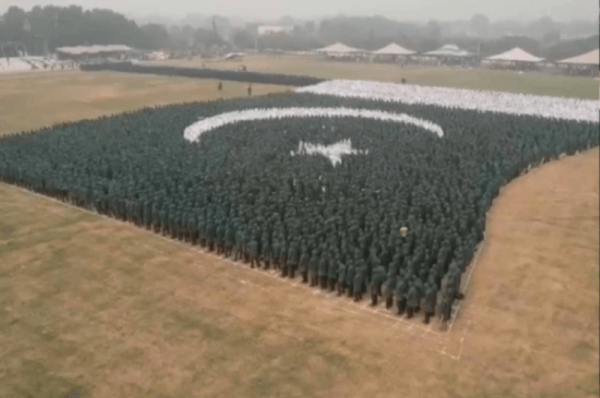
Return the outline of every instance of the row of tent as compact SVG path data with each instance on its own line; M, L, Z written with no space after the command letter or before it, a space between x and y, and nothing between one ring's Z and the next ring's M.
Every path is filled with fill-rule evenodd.
M368 51L350 47L341 43L337 43L330 46L316 50L317 53L331 55L350 55L369 54L377 56L409 56L418 54L415 51L409 50L395 43L392 43L376 51ZM520 48L517 47L506 52L485 58L484 60L491 61L537 63L545 60L544 59L533 55ZM436 50L423 53L422 56L437 57L460 58L469 58L477 56L474 53L464 50L453 44L449 44L443 46ZM585 54L575 57L559 61L556 63L579 65L598 65L600 56L598 49Z

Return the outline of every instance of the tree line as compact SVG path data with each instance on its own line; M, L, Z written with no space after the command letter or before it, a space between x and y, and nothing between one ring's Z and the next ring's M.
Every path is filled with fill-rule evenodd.
M23 44L29 54L46 54L54 51L57 47L85 45L122 44L141 49L159 49L169 45L169 36L165 27L157 24L147 24L139 26L132 20L128 19L123 15L110 10L101 9L85 10L78 6L61 7L53 6L35 6L29 12L15 6L9 8L0 20L0 42L14 42Z
M312 50L339 41L352 46L368 50L374 50L393 42L420 52L430 51L450 42L483 56L488 56L517 46L535 54L553 60L562 59L589 51L598 47L598 21L559 23L547 17L524 24L508 21L491 22L485 15L477 14L467 21L458 22L430 21L425 25L391 20L382 16L366 17L337 17L325 19L318 24L313 21L301 21L286 17L282 18L281 24L293 26L292 34L277 34L258 36L258 23L253 23L234 28L226 17L215 17L210 25L194 26L187 24L182 26L153 23L139 24L114 11L103 9L85 10L81 7L35 6L29 12L13 5L0 19L0 42L21 42L30 54L42 54L54 51L56 47L101 44L123 44L142 49L157 49L166 48L182 51L206 50L218 46L233 49L275 49L295 51ZM585 36L589 38L574 39L567 36Z

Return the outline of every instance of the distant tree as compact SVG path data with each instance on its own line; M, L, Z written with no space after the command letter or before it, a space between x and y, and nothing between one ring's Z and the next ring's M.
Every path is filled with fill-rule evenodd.
M561 37L561 31L558 29L554 29L550 31L545 33L542 39L542 42L546 45L552 45L560 41Z
M32 8L29 12L13 6L1 17L4 21L0 26L0 41L15 41L23 43L29 53L44 53L62 46L68 46L102 44L124 44L134 47L149 48L153 49L172 45L167 29L161 25L151 24L140 27L133 21L118 13L108 10L99 9L85 10L77 6L62 7L50 6L43 7L37 6Z
M255 40L254 36L244 29L238 30L234 33L233 38L233 42L238 48L242 49L255 48Z
M485 57L504 52L516 47L519 47L535 55L541 54L541 47L539 42L533 38L522 36L508 36L494 40L489 40L482 44L482 51L481 55Z
M303 28L306 35L312 36L313 35L316 33L316 26L314 21L309 21L304 24L304 28Z
M214 30L209 30L201 28L197 28L194 33L194 37L196 44L206 48L209 48L215 46L220 46L226 44L221 37L216 34Z
M11 6L3 16L6 33L6 37L3 41L24 41L28 34L24 31L25 22L27 18L27 13L23 10L15 6Z
M560 60L576 56L593 50L598 48L599 36L595 35L587 38L559 42L545 49L542 56L549 60L553 61Z
M438 22L433 20L432 20L428 22L427 27L427 36L432 39L438 40L440 39L442 35L440 26Z
M475 33L481 38L487 37L489 33L490 27L490 21L485 15L481 14L476 14L471 17L469 24L471 31Z
M282 16L279 20L279 24L283 25L284 26L291 26L294 24L294 20L291 16L285 15L286 16Z

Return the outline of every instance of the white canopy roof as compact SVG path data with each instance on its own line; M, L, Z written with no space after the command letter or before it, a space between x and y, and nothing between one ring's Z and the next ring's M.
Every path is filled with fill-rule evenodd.
M88 54L96 54L106 52L129 52L133 49L125 45L94 45L92 46L61 47L56 49L58 52L75 55Z
M350 53L363 52L365 51L361 50L350 47L338 42L334 44L324 48L317 50L316 51L316 52L327 53Z
M392 43L387 46L378 50L374 51L373 54L380 55L408 55L415 54L415 51L412 51L404 48L400 46L395 43Z
M570 58L559 61L557 63L566 64L590 65L599 65L600 63L599 61L600 57L600 51L597 49L592 51L585 54Z
M448 44L443 46L436 50L425 53L424 55L430 56L453 57L468 57L473 55L472 53L465 50L460 49L457 45L452 44Z
M497 61L506 61L529 62L539 62L545 59L543 58L537 57L525 51L518 47L500 54L486 58L486 60Z

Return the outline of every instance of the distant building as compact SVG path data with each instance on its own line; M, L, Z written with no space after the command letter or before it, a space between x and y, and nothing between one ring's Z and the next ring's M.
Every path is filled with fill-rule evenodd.
M281 33L287 34L290 35L293 33L293 27L291 26L259 26L258 28L258 32L259 36L264 36L272 34Z

